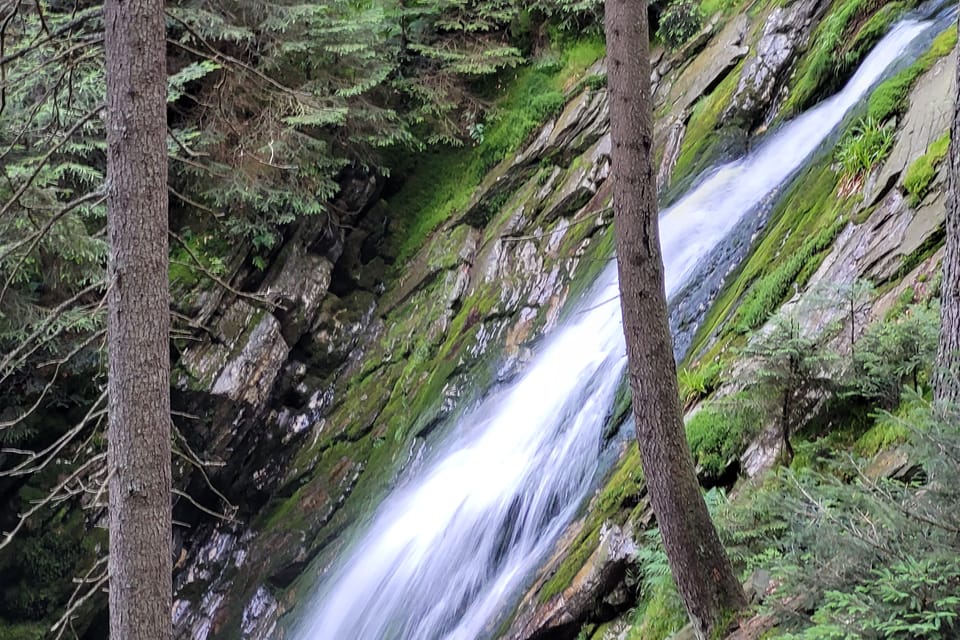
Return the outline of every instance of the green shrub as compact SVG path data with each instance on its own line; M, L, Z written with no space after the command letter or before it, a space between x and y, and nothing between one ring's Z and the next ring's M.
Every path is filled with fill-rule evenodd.
M853 392L867 399L875 401L883 408L891 409L897 406L904 384L909 381L916 391L924 382L937 352L939 327L939 310L922 304L909 306L902 315L873 323L856 343L848 386Z
M722 366L720 362L713 361L694 368L686 367L679 370L678 379L681 401L685 406L689 406L707 396L715 390L719 383Z
M903 180L904 187L909 195L911 206L916 207L926 195L933 180L936 175L937 168L948 152L950 140L950 132L948 131L939 138L930 144L925 154L916 159L906 170Z
M780 471L758 485L745 487L739 500L728 503L718 516L719 531L735 562L742 567L749 560L771 571L777 590L760 612L769 612L797 597L813 615L783 618L776 637L808 640L861 638L872 639L956 638L960 632L960 565L955 561L960 548L960 488L954 480L960 471L960 427L956 415L944 414L920 399L902 420L910 434L909 459L921 463L925 472L923 485L868 478L851 458L838 455L826 473Z
M669 48L677 49L699 31L703 22L703 14L698 2L691 0L673 0L666 8L661 15L657 34L660 38Z
M933 640L956 638L960 631L960 568L955 556L937 554L932 557L919 557L913 556L873 570L869 579L849 590L834 590L826 592L823 603L811 617L815 624L800 635L791 635L786 637L808 640L859 638L897 639L922 638Z
M842 139L838 145L835 156L842 174L852 177L867 173L885 159L892 148L894 139L894 131L892 126L886 125L872 117L868 116L859 120Z

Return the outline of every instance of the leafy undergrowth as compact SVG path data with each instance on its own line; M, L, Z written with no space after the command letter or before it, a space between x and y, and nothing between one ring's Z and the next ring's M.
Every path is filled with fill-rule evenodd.
M960 632L960 569L954 560L960 551L960 488L953 480L960 472L960 412L935 408L928 402L931 361L936 348L938 314L936 300L922 300L871 324L845 362L832 365L835 384L826 392L827 420L812 419L803 432L810 440L796 442L797 455L792 464L738 484L731 501L714 491L708 493L715 522L740 578L746 582L758 569L770 574L761 602L744 613L744 619L765 619L774 625L762 638L817 639L866 638L890 640L902 638L956 638ZM655 539L646 534L634 573L638 601L630 617L629 639L664 640L685 624L685 618ZM714 407L697 413L706 416L690 440L695 456L711 453L710 440L732 430ZM757 394L748 372L739 371L738 383L746 385L741 395ZM877 456L893 449L906 456L902 461ZM769 424L773 413L751 417L752 424ZM882 409L890 397L896 399L891 413ZM827 352L824 342L811 348Z
M484 121L475 123L472 128L473 146L434 148L413 157L411 161L416 169L389 203L392 214L391 233L398 265L402 265L421 248L427 236L455 213L466 208L474 191L491 168L520 149L532 132L565 106L569 90L579 87L579 81L590 81L585 75L587 70L606 53L603 42L596 38L588 38L566 45L560 52L520 69L503 73L493 90L497 95L495 107Z
M822 463L820 469L782 469L744 488L739 499L728 504L718 517L722 534L744 576L758 566L770 572L774 589L756 613L775 616L779 623L765 638L817 639L828 638L955 638L960 631L960 569L955 560L960 547L956 536L960 493L952 480L960 470L960 422L956 413L943 413L920 399L913 399L909 410L885 418L897 427L895 438L883 437L883 448L902 442L917 465L913 481L888 480L870 471L869 460L853 455L836 455ZM871 431L860 440L878 444Z

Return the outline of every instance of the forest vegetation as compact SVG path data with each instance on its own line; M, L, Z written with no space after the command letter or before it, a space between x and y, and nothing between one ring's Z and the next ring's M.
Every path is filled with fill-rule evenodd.
M174 608L203 621L174 631L241 638L254 597L266 592L277 617L304 588L309 564L337 553L336 537L372 508L439 425L496 385L507 382L612 254L611 199L594 120L606 118L607 77L602 3L596 0L328 0L322 3L172 0L165 5L168 220L174 524ZM937 355L942 313L956 313L956 279L940 275L954 209L944 203L957 171L950 121L929 132L906 126L940 73L955 74L957 29L948 26L911 63L895 68L775 199L744 254L684 333L677 382L686 438L713 523L750 602L729 620L736 638L951 638L960 635L960 489L960 421L948 358ZM104 8L94 1L13 1L0 10L0 566L0 639L106 638L108 219ZM703 169L744 152L778 126L840 89L887 30L917 3L875 0L659 0L648 7L653 78L652 176L667 163L660 204L674 202ZM688 620L650 511L639 449L626 446L556 555L500 630L576 590L611 527L631 532L637 548L608 592L572 615L557 637L659 639L685 632ZM764 108L746 109L741 84L769 21L812 6ZM877 240L870 228L901 243L858 273L833 281L845 259ZM701 61L741 18L743 51L719 72ZM204 555L228 538L254 570L229 555L204 565ZM915 234L884 231L891 220L934 220ZM626 382L607 420L618 423L630 412ZM682 74L706 78L683 106ZM244 349L267 333L283 351ZM224 375L244 353L263 365ZM663 140L675 120L685 132L674 150ZM306 415L326 431L290 427ZM313 271L284 271L306 255ZM485 259L496 265L489 279L480 272Z

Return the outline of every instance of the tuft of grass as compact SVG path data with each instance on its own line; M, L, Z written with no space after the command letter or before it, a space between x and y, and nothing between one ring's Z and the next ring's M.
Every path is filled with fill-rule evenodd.
M678 379L681 401L685 406L689 406L707 396L715 390L719 384L723 365L718 361L713 361L696 367L682 367L678 373Z
M903 181L904 187L909 196L911 206L916 207L926 195L933 180L936 175L937 168L947 154L950 141L950 132L948 131L929 145L925 153L914 161L905 171Z
M467 206L474 191L491 168L518 150L534 130L563 109L567 98L566 92L585 79L587 70L606 53L603 41L595 36L568 43L557 57L551 59L550 64L536 64L503 72L492 97L497 103L496 109L483 125L483 135L472 148L443 146L426 150L414 159L415 169L402 188L389 202L396 228L393 241L397 264L402 265L422 247L427 236L457 211L461 211Z
M838 145L835 156L839 165L841 174L850 177L858 176L868 173L883 160L886 158L892 148L894 140L894 128L868 116L859 120L842 139Z

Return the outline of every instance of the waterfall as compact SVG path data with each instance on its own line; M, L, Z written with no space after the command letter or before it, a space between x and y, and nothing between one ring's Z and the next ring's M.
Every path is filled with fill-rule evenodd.
M417 475L383 502L365 532L329 574L308 603L290 637L300 640L471 640L491 634L490 625L507 610L595 486L601 434L626 362L614 265L608 266L569 322L554 333L518 380L463 417ZM868 56L844 90L777 130L749 155L709 171L691 192L662 213L660 225L668 297L676 293L708 254L750 213L802 165L890 66L934 24L907 18L896 25Z

